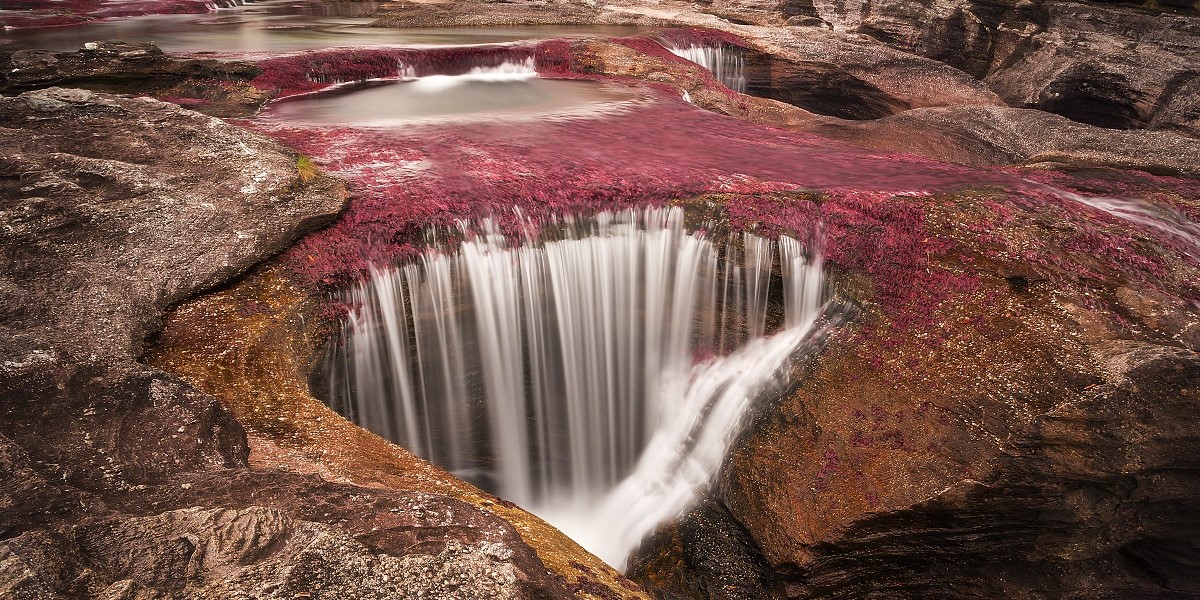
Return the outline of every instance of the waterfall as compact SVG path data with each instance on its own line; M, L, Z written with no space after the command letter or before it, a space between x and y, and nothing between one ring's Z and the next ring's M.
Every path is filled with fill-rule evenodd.
M477 66L462 74L454 75L435 74L416 77L416 70L410 66L404 65L400 68L404 74L403 79L413 80L410 85L416 86L425 91L438 91L469 82L497 83L526 81L538 77L534 58L530 57L519 61L505 61L500 64L492 66Z
M674 54L708 69L716 79L729 88L740 93L745 93L746 89L745 66L745 54L742 49L726 45L711 46L692 43L685 45L681 45L669 42L663 42L664 47Z
M461 226L462 243L454 251L432 250L411 264L373 268L365 281L347 291L344 300L353 307L343 324L343 342L331 356L331 404L363 426L456 473L536 511L614 564L653 526L683 509L694 493L714 475L751 401L775 381L818 315L822 286L820 249L785 236L773 241L748 233L715 240L686 230L680 208L603 213L590 220L566 219L543 227L543 237L528 235L514 244L489 221Z

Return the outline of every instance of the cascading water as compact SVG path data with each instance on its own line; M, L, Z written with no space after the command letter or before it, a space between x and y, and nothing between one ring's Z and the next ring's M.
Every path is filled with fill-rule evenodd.
M718 81L722 82L725 86L740 93L745 93L746 89L745 64L745 53L741 48L725 45L710 45L692 44L682 45L669 42L663 42L664 47L674 54L708 69Z
M475 66L465 73L457 75L435 75L417 76L415 67L407 65L401 65L402 79L413 81L412 85L418 86L429 91L440 90L470 82L496 83L525 81L537 78L538 74L536 68L535 61L531 56L523 60L505 61L495 66Z
M380 68L367 80L341 81L342 75L320 71L306 73L311 82L338 85L341 89L334 91L328 88L283 102L272 103L262 116L291 123L321 123L389 128L470 120L490 121L502 116L505 120L534 119L542 121L589 118L620 113L644 100L639 94L593 82L547 79L539 78L534 58L514 49L513 56L486 55L472 59L483 63L468 67L458 63L449 69L456 74L437 73L434 66L399 59L391 66Z
M1188 245L1193 256L1200 254L1200 225L1193 221L1185 214L1166 205L1149 203L1144 201L1107 197L1089 196L1075 193L1048 185L1025 179L1026 183L1037 189L1051 193L1063 199L1093 207L1125 220L1162 231L1176 237Z
M345 300L354 307L344 324L343 342L331 355L331 403L365 427L402 444L422 456L536 511L612 563L620 566L627 552L656 524L678 512L715 473L750 403L782 373L818 314L822 285L820 249L784 236L774 241L747 233L718 242L683 228L683 211L675 208L601 214L586 223L569 219L544 228L556 234L512 244L489 221L461 228L464 240L456 251L430 251L413 264L372 269L369 279L347 291ZM771 297L783 298L782 316Z

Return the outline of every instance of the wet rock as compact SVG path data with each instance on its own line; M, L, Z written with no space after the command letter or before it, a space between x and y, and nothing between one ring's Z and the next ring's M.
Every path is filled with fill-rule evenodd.
M568 594L509 523L466 502L442 494L362 488L278 469L253 470L246 430L216 398L139 361L146 336L159 328L165 310L191 296L226 282L337 215L347 198L342 184L322 175L301 177L295 154L264 137L165 102L53 87L0 99L0 208L3 212L4 305L0 351L0 465L5 482L0 491L0 596L18 598L93 597L116 598L177 596L299 598L458 597L564 597Z
M646 582L657 598L679 600L685 599L756 600L778 597L776 575L767 567L755 542L717 498L704 498L677 520L656 531L635 550L630 558L627 574L634 580Z
M178 58L167 54L153 44L133 44L117 41L99 41L86 44L79 51L57 53L45 50L0 51L0 92L13 93L55 86L67 86L98 91L154 96L215 116L243 116L253 113L270 95L248 83L260 74L260 69L249 62Z
M854 477L865 468L855 460L856 449L831 450L822 440L840 430L848 434L853 426L802 414L792 427L816 443L818 465L830 465L829 452L837 453L841 461L828 475L862 491L870 500L860 508L845 510L819 499L817 512L777 513L766 521L754 511L752 496L830 494L831 489L789 487L795 482L789 477L771 492L747 490L747 471L734 476L726 493L736 515L755 532L772 564L787 565L790 597L838 597L890 590L894 593L966 596L993 594L1029 597L1062 597L1088 590L1091 597L1185 597L1200 589L1195 569L1200 553L1194 542L1198 525L1194 522L1196 465L1188 458L1200 442L1195 422L1181 416L1192 409L1191 390L1200 379L1200 359L1190 351L1153 345L1113 344L1097 358L1106 378L1025 421L994 418L985 396L972 400L977 405L964 415L995 443L954 448L956 467L932 469L912 462L917 452L893 452L886 472ZM904 506L889 505L888 496L911 493L913 485L928 491L911 496L917 501ZM897 486L872 493L871 486Z
M1050 271L1045 279L1014 289L998 278L985 293L990 312L977 313L969 296L948 313L935 349L919 341L890 339L887 333L849 335L830 346L795 395L782 401L747 432L723 474L720 499L751 535L781 580L787 597L820 598L884 594L950 597L1002 595L1008 597L1185 597L1196 592L1200 549L1191 542L1200 526L1194 519L1199 466L1191 458L1200 446L1200 424L1187 416L1195 407L1194 388L1200 384L1200 355L1175 344L1171 327L1139 334L1114 313L1122 303L1152 317L1178 301L1179 288L1136 294L1129 288L1112 288L1114 305L1084 309L1060 275ZM1049 294L1073 297L1060 308L1050 302ZM846 281L839 288L862 299L853 284ZM872 332L871 316L858 326Z
M1087 124L1120 129L1150 128L1168 130L1193 136L1200 134L1200 110L1194 101L1197 76L1195 58L1200 52L1200 16L1193 11L1162 12L1070 2L922 1L874 5L850 2L817 0L815 10L838 30L865 33L896 49L935 59L963 70L983 80L1010 106L1040 108Z

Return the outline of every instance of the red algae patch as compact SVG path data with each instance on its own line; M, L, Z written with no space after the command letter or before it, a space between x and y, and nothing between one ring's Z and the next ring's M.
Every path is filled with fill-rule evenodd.
M454 225L455 220L494 215L503 226L517 222L513 207L530 217L622 208L635 205L663 203L707 193L747 194L801 190L854 191L886 194L972 185L988 175L915 157L870 153L816 137L756 126L704 111L674 99L658 97L654 102L620 114L597 118L515 123L503 122L418 126L390 130L297 126L271 121L253 121L248 124L310 156L325 170L349 180L354 198L342 219L330 228L308 237L284 257L291 267L316 282L344 282L354 278L370 261L391 260L416 253L424 228Z
M874 151L811 135L751 123L691 106L680 97L679 82L703 79L702 85L742 98L648 38L626 38L615 43L650 57L618 77L597 66L595 42L548 41L533 45L439 50L440 54L371 51L370 61L357 54L317 53L268 61L259 82L286 94L310 91L345 80L398 77L405 71L459 73L516 59L532 61L540 77L595 80L636 90L647 100L620 112L589 118L550 118L533 121L489 120L466 123L411 124L384 128L306 125L268 116L246 123L310 156L322 169L349 180L353 198L339 222L304 239L282 257L285 266L310 285L327 290L357 279L371 263L404 260L422 251L428 227L450 229L460 220L491 216L509 232L530 219L684 201L701 196L718 199L728 226L769 235L804 235L820 225L827 235L826 258L832 270L861 275L871 304L888 317L858 333L887 349L911 333L931 347L943 342L943 307L954 300L979 299L981 274L1013 270L995 265L1021 263L1020 280L1054 276L1073 288L1086 289L1116 272L1126 280L1150 283L1196 260L1171 235L1087 205L1070 194L1112 194L1158 204L1194 218L1197 183L1139 174L1090 176L1022 169L990 170L956 165L910 155ZM957 203L970 207L970 222L948 224L929 216ZM1056 223L1053 237L1029 235L1041 223ZM1185 296L1196 296L1195 285L1175 280ZM704 33L676 32L681 40Z

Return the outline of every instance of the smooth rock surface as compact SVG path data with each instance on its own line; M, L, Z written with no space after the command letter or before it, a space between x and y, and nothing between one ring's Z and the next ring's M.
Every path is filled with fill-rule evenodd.
M250 469L246 431L216 399L171 376L138 362L145 338L160 327L165 310L188 297L228 281L338 214L347 196L341 183L321 175L300 175L295 154L261 136L166 102L52 88L0 99L0 204L3 210L3 326L0 365L0 596L15 598L227 597L231 598L562 597L569 595L508 522L445 495L362 488L274 469Z
M779 585L765 597L807 598L880 597L1188 598L1200 589L1200 524L1196 520L1200 423L1194 417L1200 380L1194 279L1198 263L1168 236L1151 242L1139 232L1112 253L1079 243L1093 225L1112 233L1129 225L1102 222L1081 207L1056 207L1038 202L993 205L959 194L916 202L924 224L913 227L921 264L887 230L870 234L859 251L869 254L886 247L868 266L834 271L834 294L864 309L798 376L799 387L764 410L738 442L717 486L716 501L738 524L702 536L720 510L699 509L657 532L634 556L639 581L667 597L725 598L704 577L760 555ZM1169 267L1155 279L1126 252L1163 258ZM884 294L890 289L923 289L914 303L891 304ZM957 288L939 300L931 293L941 276ZM932 323L915 324L911 310L935 310ZM724 541L743 528L754 543ZM941 235L955 240L940 251L931 249ZM713 556L724 557L715 568L703 564Z
M0 92L14 93L54 86L66 86L97 91L145 95L167 100L207 114L223 117L250 115L269 98L269 94L250 85L250 81L260 73L260 69L248 62L181 58L169 55L153 44L133 44L117 41L90 42L75 52L55 52L32 49L0 52Z

